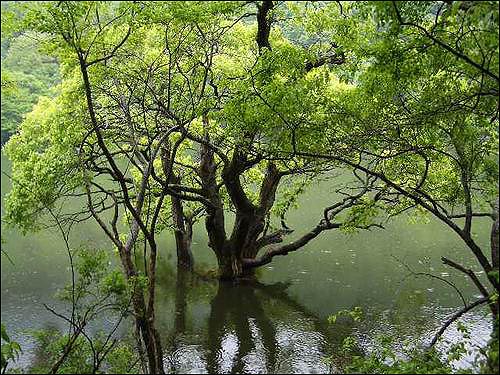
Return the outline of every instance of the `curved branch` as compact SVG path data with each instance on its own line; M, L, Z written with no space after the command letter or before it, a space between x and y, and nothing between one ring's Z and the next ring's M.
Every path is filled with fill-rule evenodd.
M264 255L258 258L252 259L247 258L243 259L243 267L248 269L262 266L270 263L275 256L286 255L290 252L296 251L304 246L309 242L316 237L325 230L332 229L340 228L342 224L338 223L328 223L322 220L319 224L309 232L304 235L295 241L283 246L276 248L268 250Z
M471 269L467 269L461 265L451 260L444 257L440 257L443 263L452 267L467 275L471 279L478 289L483 296L483 297L488 298L490 297L490 294L473 271ZM498 313L498 306L494 303L489 304L489 305L492 312L495 317Z
M478 213L471 213L470 217L489 217L493 219L494 219L494 215L491 213L484 212L480 212ZM447 215L449 219L462 218L466 218L467 214L456 214L452 215Z
M86 67L90 67L90 66L100 62L109 60L110 58L114 57L119 48L124 44L130 35L132 30L130 27L129 27L127 32L120 42L118 43L108 55L97 59L90 62L86 63ZM86 54L85 53L85 58L86 58L88 54L88 50Z
M436 343L437 341L451 324L458 319L464 314L476 307L483 304L488 302L489 298L484 297L467 306L458 311L449 318L440 329L436 334L429 345L429 349L433 347Z
M444 213L440 212L437 208L427 202L415 193L407 190L402 186L392 180L383 173L373 170L369 166L365 167L359 163L351 161L348 158L336 155L331 155L298 151L296 143L292 142L293 150L293 154L305 157L323 159L337 161L353 168L361 170L365 173L373 176L384 182L387 186L392 188L397 192L411 199L416 203L431 213L443 222L455 232L467 245L481 265L487 274L492 270L492 266L482 250L472 238L471 236L466 233ZM500 290L499 282L492 276L488 274L487 277L496 290Z
M259 249L272 244L281 243L283 240L283 236L287 235L293 232L293 230L288 228L283 228L274 232L259 238L256 242L256 248Z

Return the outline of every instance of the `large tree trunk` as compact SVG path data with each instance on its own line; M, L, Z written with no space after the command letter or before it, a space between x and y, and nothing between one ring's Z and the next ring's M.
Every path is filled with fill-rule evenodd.
M241 261L230 245L226 235L225 226L224 208L222 199L220 193L220 187L217 181L217 165L215 161L213 148L209 145L210 139L208 132L208 118L206 114L203 117L203 123L205 130L204 138L205 142L201 146L199 174L202 184L202 189L206 198L211 203L205 206L206 212L205 225L209 240L208 244L216 254L219 267L219 276L223 279L232 279L239 276L241 267Z
M233 279L244 275L243 263L244 258L254 259L263 246L259 246L259 237L263 234L265 227L265 219L274 203L277 188L283 175L273 163L269 161L264 179L260 188L258 205L249 199L240 180L241 176L246 170L259 162L258 158L250 160L244 144L233 152L231 160L226 159L221 175L223 184L217 182L217 165L214 158L214 150L211 146L208 131L208 117L204 114L203 123L205 128L204 141L201 145L199 175L202 182L202 189L205 197L211 203L205 206L207 214L205 223L209 239L209 245L214 251L217 257L219 268L219 275L221 279ZM235 222L229 238L227 237L225 229L224 209L220 192L220 187L224 184L236 212ZM254 271L253 267L247 267L245 275L251 275ZM244 138L250 140L254 137L250 134Z
M174 196L171 197L172 205L172 216L174 227L174 231L176 243L177 257L177 261L178 267L189 270L192 270L194 266L194 259L191 251L192 235L192 223L185 216L181 199Z
M249 214L243 214L237 210L234 226L230 238L220 242L218 247L216 241L210 241L210 245L216 254L219 268L219 277L224 280L234 279L243 276L250 276L254 274L254 269L243 269L243 258L253 258L258 254L257 239L262 232L264 226L257 216ZM207 218L207 230L209 233L209 237L217 237L216 233L217 229L212 221Z
M263 216L258 214L251 214L253 215L248 215L241 221L245 222L235 227L235 230L241 232L238 236L242 238L242 241L238 244L236 249L239 253L241 259L252 259L256 258L261 248L258 241L264 230L265 226L265 220ZM250 277L254 276L255 268L242 267L241 276Z
M228 248L221 253L217 253L219 279L223 280L233 280L242 276L243 271L241 253Z
M171 198L171 209L174 232L176 243L177 261L178 267L190 270L194 269L194 259L191 251L192 233L192 223L185 217L182 201L179 197L172 195ZM163 171L169 184L181 184L181 177L174 172L173 167L173 161L174 155L170 155L173 153L169 144L167 142L161 150L161 158Z
M145 316L137 317L136 316L136 320L139 327L146 351L146 353L148 360L149 373L154 374L164 374L163 358L163 354L160 342L159 336L154 326L154 322Z
M254 272L254 267L243 268L242 263L243 259L254 259L257 255L262 246L259 246L259 237L261 237L265 229L265 219L274 203L277 188L280 180L283 175L272 162L268 163L266 174L260 188L258 205L251 202L244 190L240 181L240 174L245 170L244 166L248 164L247 156L238 151L234 153L230 166L225 167L222 175L224 182L236 211L235 221L231 235L227 245L231 250L225 253L231 255L229 260L227 256L221 258L224 263L219 265L221 270L225 276L231 271L228 265L230 261L233 274L239 276L251 276Z

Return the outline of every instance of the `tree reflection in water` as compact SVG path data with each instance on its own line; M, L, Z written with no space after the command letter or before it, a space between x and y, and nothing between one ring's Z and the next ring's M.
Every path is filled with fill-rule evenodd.
M338 344L347 332L334 334L324 320L318 318L290 297L286 291L288 285L281 283L266 285L253 280L232 283L203 281L191 273L179 271L172 291L175 302L175 311L174 324L166 347L167 353L166 370L173 373L194 372L225 373L302 373L329 372L328 366L324 361L331 351L332 345ZM200 323L200 314L195 314L190 305L200 304L203 299L209 306L209 311ZM207 283L214 294L212 298L207 290Z

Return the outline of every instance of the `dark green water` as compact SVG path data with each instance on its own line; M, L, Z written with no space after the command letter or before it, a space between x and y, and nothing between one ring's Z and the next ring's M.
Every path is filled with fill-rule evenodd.
M334 231L324 233L302 250L279 258L259 272L259 283L222 284L175 272L175 250L171 234L163 234L160 245L160 266L157 317L166 353L165 360L166 370L178 372L327 372L328 368L323 359L337 349L345 336L354 334L368 351L373 347L375 336L385 333L395 333L402 339L429 340L443 319L462 305L455 291L441 281L425 278L405 278L408 273L400 261L417 271L430 272L454 282L469 300L477 298L477 292L464 277L441 265L440 257L444 255L480 271L466 248L448 229L432 218L428 222L410 223L408 218L401 217L380 230L349 235ZM1 318L8 330L23 346L24 351L18 364L25 366L33 359L33 343L25 332L30 329L65 326L44 308L43 303L61 307L53 297L55 292L69 281L69 265L64 246L57 233L49 230L23 236L18 231L2 227L2 237L7 242L3 245L14 264L1 257ZM297 236L312 228L322 216L322 208L335 198L332 183L322 182L302 197L298 209L290 215L289 225L294 228ZM77 226L72 233L72 246L108 247L108 243L96 225L90 222ZM467 315L463 321L472 329L474 342L480 345L487 340L490 328L485 317L486 311L478 310ZM206 244L206 238L200 225L194 236L193 252L198 266L205 269L214 267L215 259ZM327 317L332 313L360 305L366 318L356 326L345 319L329 327ZM488 219L476 220L473 230L480 244L487 244L490 225ZM2 201L10 186L8 179L2 174ZM460 340L457 331L452 327L446 335L450 340ZM474 354L455 365L462 367L467 366ZM2 170L9 171L8 161L2 155Z

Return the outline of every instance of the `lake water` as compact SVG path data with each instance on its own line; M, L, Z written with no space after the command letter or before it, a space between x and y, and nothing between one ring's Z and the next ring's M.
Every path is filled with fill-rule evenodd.
M403 262L416 271L433 273L455 283L470 302L479 297L478 293L465 277L442 265L439 258L443 255L480 271L469 252L453 233L438 221L431 218L429 222L410 223L405 216L386 225L385 231L380 229L349 235L336 231L325 232L303 249L279 258L258 272L258 283L221 284L175 271L175 248L171 234L161 236L157 316L159 329L165 349L165 367L170 372L229 372L322 373L330 370L324 359L337 350L346 336L355 335L367 351L374 348L376 335L392 333L402 340L429 340L439 327L441 321L461 307L461 301L455 291L443 282L434 279L409 277ZM3 248L12 260L13 265L2 254L1 269L1 320L7 327L9 334L21 344L23 352L17 366L27 366L34 358L32 341L27 333L34 329L65 326L43 307L43 303L63 308L53 295L70 280L69 264L63 243L56 232L48 230L26 236L2 225ZM299 208L290 214L289 224L297 236L314 227L321 217L323 207L332 203L335 196L331 182L324 181L312 187L300 200ZM71 246L109 247L109 243L93 222L79 224L72 232ZM461 320L471 328L473 344L484 345L489 336L490 326L484 309L470 312ZM201 225L195 228L193 251L198 268L206 270L215 266L215 258L206 243L206 236ZM328 315L357 306L362 308L366 318L356 324L341 318L334 326L327 323ZM479 243L488 247L491 220L477 218L472 230ZM10 187L9 178L1 174L2 200ZM461 337L452 325L445 337L455 342ZM454 365L458 367L470 366L474 353ZM2 171L10 172L8 160L2 155Z

